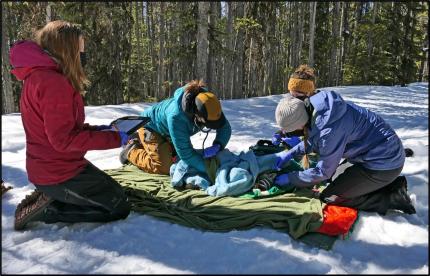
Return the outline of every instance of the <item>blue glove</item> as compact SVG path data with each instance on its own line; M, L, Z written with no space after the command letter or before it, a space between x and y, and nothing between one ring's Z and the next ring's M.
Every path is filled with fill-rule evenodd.
M291 137L282 137L281 140L285 143L291 148L295 146L301 142L301 139L297 136L293 136Z
M121 131L118 131L119 136L120 134L121 144L122 146L127 144L129 139L129 135L125 132Z
M99 125L94 128L98 131L99 131L111 129L111 126L109 125Z
M277 157L276 162L274 168L276 170L280 170L283 166L283 165L289 161L293 158L293 154L292 154L291 150L287 151L283 151L275 154Z
M286 173L284 174L283 174L276 176L274 180L274 184L279 185L277 186L285 187L289 185L293 185L290 182L289 178L287 173Z
M271 140L273 145L278 146L281 142L281 138L282 138L281 134L277 132L277 133L274 134L272 138L272 140Z
M281 133L277 132L273 135L272 140L272 144L276 146L277 146L282 142L283 142L289 146L291 148L295 146L301 142L301 141L300 137L296 136L288 137L284 137Z
M205 158L209 158L214 156L220 151L221 147L219 144L214 144L214 145L205 149L204 148L203 157Z

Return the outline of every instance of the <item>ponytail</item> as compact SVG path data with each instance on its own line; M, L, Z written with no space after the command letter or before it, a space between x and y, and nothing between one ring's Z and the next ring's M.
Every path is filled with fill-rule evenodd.
M301 166L302 164L303 169L306 169L305 170L309 168L309 160L307 152L308 142L307 144L308 136L308 129L305 125L304 130L304 146L305 154L302 159L301 162Z

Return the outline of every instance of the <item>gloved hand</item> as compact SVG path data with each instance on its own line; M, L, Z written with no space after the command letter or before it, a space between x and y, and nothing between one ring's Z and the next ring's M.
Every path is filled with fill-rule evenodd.
M118 133L120 136L121 141L121 145L123 146L127 144L129 139L129 135L125 132L121 131L118 131Z
M95 126L95 129L98 131L106 130L111 129L111 126L109 125L97 125L99 126Z
M275 170L279 170L282 168L284 164L293 158L293 154L292 154L291 150L287 151L283 151L275 154L277 157L276 162L274 168Z
M290 137L285 137L281 138L284 143L285 143L291 148L295 146L301 142L301 139L297 136L294 136Z
M281 139L282 137L281 133L277 132L273 135L271 142L272 140L272 144L276 146L277 146L281 143Z
M219 144L214 144L214 145L205 149L204 148L203 154L203 158L209 158L214 156L220 151L221 147Z
M291 148L295 146L301 142L301 140L298 136L286 137L286 136L284 137L281 132L277 132L273 135L272 140L272 144L276 146L277 146L282 142L284 142L286 144Z
M283 174L276 176L274 180L274 184L275 184L279 186L284 187L291 185L289 178L287 173L286 173L284 174Z

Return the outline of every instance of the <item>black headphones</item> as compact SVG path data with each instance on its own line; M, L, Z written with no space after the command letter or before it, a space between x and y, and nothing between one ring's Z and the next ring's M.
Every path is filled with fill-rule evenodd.
M184 110L185 112L193 115L196 113L197 109L195 102L196 95L197 96L200 92L200 91L197 93L185 92L184 97L185 97L184 102L185 107Z
M197 111L197 107L195 101L196 98L198 94L199 94L202 92L208 92L202 88L204 87L201 87L197 93L188 92L184 92L183 98L184 97L185 97L182 102L184 112L189 115L195 116L193 115L198 114Z

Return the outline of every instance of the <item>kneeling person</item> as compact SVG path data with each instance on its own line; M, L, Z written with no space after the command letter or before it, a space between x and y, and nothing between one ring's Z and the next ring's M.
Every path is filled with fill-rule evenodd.
M202 81L194 80L186 85L177 89L172 97L164 100L143 111L141 115L149 118L152 120L143 127L138 130L138 136L131 140L129 145L127 145L120 155L120 162L125 163L130 162L146 172L151 173L168 175L171 166L177 157L196 169L201 172L206 172L203 158L214 156L219 151L225 148L231 136L231 126L222 111L221 105L215 94L209 92ZM216 136L212 146L204 149L203 155L193 148L190 137L200 131L205 131L204 127L211 129L216 129Z

